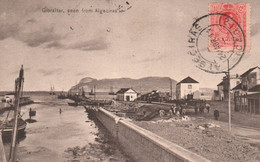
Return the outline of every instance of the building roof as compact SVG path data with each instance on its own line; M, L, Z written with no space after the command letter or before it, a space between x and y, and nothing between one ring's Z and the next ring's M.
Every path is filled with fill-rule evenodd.
M242 83L239 83L239 84L235 86L232 90L237 90L241 89L242 91Z
M188 76L188 77L184 79L178 83L177 84L177 85L183 83L200 83L198 82L192 78Z
M241 77L245 77L246 76L251 72L257 68L260 68L257 66L252 68L251 68L241 75Z
M120 90L115 93L118 94L123 94L129 90L131 89L136 93L137 93L134 89L130 88L121 88Z
M223 85L223 81L222 81L216 86L222 86Z
M260 92L260 85L257 85L253 87L248 90L250 92Z

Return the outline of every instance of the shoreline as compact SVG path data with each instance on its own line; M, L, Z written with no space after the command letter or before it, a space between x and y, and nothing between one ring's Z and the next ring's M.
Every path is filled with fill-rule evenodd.
M209 160L196 154L185 149L175 144L170 142L163 138L128 121L128 120L121 118L110 112L102 108L96 109L89 109L88 112L96 116L97 118L106 128L118 142L127 154L128 155L133 158L137 161L155 161L153 162L160 161L180 161L178 160L185 161L209 161ZM145 147L147 149L142 149Z

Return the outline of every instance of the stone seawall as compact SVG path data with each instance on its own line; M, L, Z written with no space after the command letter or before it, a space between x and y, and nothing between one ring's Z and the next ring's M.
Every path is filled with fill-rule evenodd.
M208 160L179 146L157 135L134 124L117 116L110 112L100 107L96 113L96 118L100 121L117 140L127 154L137 161L144 162L154 162L165 161L169 162L182 161L205 162L210 160Z

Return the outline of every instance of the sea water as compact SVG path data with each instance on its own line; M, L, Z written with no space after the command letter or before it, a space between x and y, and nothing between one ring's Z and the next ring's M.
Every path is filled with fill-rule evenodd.
M68 106L68 102L73 102L68 99L62 100L57 99L57 96L46 93L31 93L30 96L36 103L31 105L23 106L21 110L24 120L29 119L29 112L30 108L36 111L36 116L33 116L31 122L27 124L25 136L20 138L17 147L16 157L18 161L31 162L42 162L46 161L50 162L65 161L133 161L123 153L110 135L100 123L99 123L85 111L84 107L80 106L74 107ZM9 151L10 143L5 143L6 153L7 155Z

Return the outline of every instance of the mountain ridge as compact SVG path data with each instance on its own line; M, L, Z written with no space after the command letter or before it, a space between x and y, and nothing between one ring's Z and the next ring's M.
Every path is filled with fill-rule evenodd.
M110 92L112 87L114 92L117 92L119 89L124 88L130 88L130 87L134 89L138 92L140 93L149 92L153 90L158 90L164 92L170 92L170 79L172 82L172 87L173 93L175 93L177 81L169 77L147 76L149 77L138 78L140 79L124 78L114 78L108 79L110 78L101 79L97 79L90 77L85 77L81 79L79 83L71 87L70 91L73 92L77 91L83 88L85 92L90 92L93 87L96 86L96 91L99 92Z

